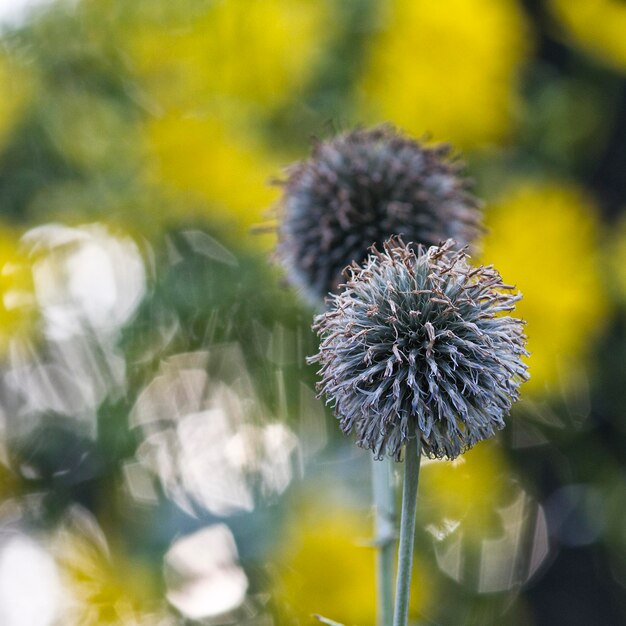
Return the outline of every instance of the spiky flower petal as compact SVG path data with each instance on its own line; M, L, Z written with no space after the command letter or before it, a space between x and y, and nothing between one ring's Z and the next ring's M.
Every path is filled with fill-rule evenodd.
M399 235L416 244L433 245L452 237L461 247L472 242L481 230L481 214L477 201L468 191L470 181L464 177L462 164L451 156L451 148L447 145L427 147L399 133L387 125L369 129L359 129L316 144L311 158L292 166L284 186L279 234L278 255L292 283L302 288L313 302L319 302L330 292L334 292L340 283L343 269L351 263L364 261L371 245L384 242L393 235Z
M378 458L386 453L397 459L408 440L416 436L421 438L423 452L432 458L455 457L504 426L504 418L519 395L518 386L529 377L521 357L527 355L522 321L503 313L513 310L521 295L505 284L493 266L471 267L464 251L457 251L453 240L427 249L421 246L415 250L396 238L385 243L383 253L373 248L364 265L353 264L347 271L347 283L340 293L329 298L327 311L315 318L314 328L322 338L319 353L310 360L321 364L319 389L332 404L344 432L355 432L358 444L373 451Z

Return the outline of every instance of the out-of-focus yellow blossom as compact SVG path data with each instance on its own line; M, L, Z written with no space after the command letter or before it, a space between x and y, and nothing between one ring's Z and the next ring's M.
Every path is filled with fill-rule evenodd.
M2 85L2 93L0 97L0 149L2 147L19 118L32 93L33 79L23 66L18 64L5 55L0 54L0 85Z
M186 218L194 211L228 227L235 236L249 236L250 226L265 222L265 215L279 192L267 183L280 172L282 160L261 133L262 121L306 86L316 70L318 61L335 29L332 3L313 0L183 0L174 3L167 0L92 0L81 7L87 12L81 24L89 24L97 44L112 46L122 57L136 81L130 84L128 93L150 117L141 127L143 134L137 145L145 149L145 175L152 188L174 190L171 204L182 206ZM79 137L58 139L74 159L95 161L110 154L101 138L92 146L80 138L89 136L96 125L85 120ZM98 128L113 127L105 135L118 136L116 111L99 110ZM256 245L271 245L268 237L253 237ZM113 42L102 42L98 32L109 32Z
M508 469L506 461L496 442L490 441L481 443L454 461L423 461L423 465L418 510L418 515L424 528L432 537L437 566L442 573L459 583L482 593L506 592L517 589L534 575L549 554L548 534L545 515L542 508L523 488ZM430 605L434 610L443 598Z
M9 227L0 225L0 358L4 355L9 345L10 340L21 332L28 332L32 327L35 316L35 303L32 276L28 262L20 250L18 233Z
M589 53L622 70L626 70L626 2L613 0L551 0L552 11L574 41Z
M616 287L615 296L621 300L626 302L626 216L624 216L616 227L612 243L608 248L606 259L611 272L613 279L610 283Z
M131 626L156 626L159 622L160 604L157 591L154 587L154 578L147 567L120 554L112 555L99 529L86 513L80 513L78 517L61 526L51 538L50 546L56 562L67 599L63 620L63 624L86 626L98 626L123 624Z
M252 130L248 131L239 123L226 124L223 117L209 113L199 116L185 116L178 113L173 113L151 121L147 128L147 139L154 166L150 174L154 178L153 182L164 182L176 190L187 194L187 199L197 200L199 210L206 211L208 207L212 220L232 227L243 237L249 234L251 226L262 223L270 205L275 201L279 193L276 187L270 185L270 179L280 173L280 165L276 157L266 151Z
M259 134L260 118L282 104L308 82L316 66L316 60L332 30L330 3L313 0L231 0L198 4L187 12L168 8L166 3L157 3L159 10L143 2L130 21L129 31L122 33L121 45L127 49L131 67L139 78L143 104L155 115L146 125L150 182L163 183L187 195L186 214L195 200L199 209L208 210L211 218L229 226L240 236L248 234L251 226L260 223L279 192L267 182L280 172L280 161Z
M527 25L518 2L510 0L393 0L381 23L382 31L373 43L371 54L361 87L362 110L368 119L388 120L417 135L432 133L436 139L450 140L460 147L468 148L502 140L510 130L511 113L516 104L515 92L517 73L529 50Z
M148 15L139 10L135 29L128 33L130 58L136 72L143 80L150 96L164 109L202 106L212 98L225 98L253 103L266 107L281 103L295 90L305 85L315 67L315 62L331 29L329 3L316 0L230 0L204 3L204 9L178 16L178 25L170 19L165 19L148 6Z
M483 262L494 264L508 282L514 283L525 297L517 304L516 313L527 321L528 350L532 353L529 361L531 378L523 387L523 393L555 391L557 386L570 384L569 374L582 366L591 340L603 321L607 303L602 289L599 264L598 225L593 204L582 191L572 186L553 184L527 183L508 188L497 203L486 212L486 220L489 232L484 241Z
M291 519L288 532L281 548L280 563L281 577L277 586L278 597L295 615L301 624L316 623L311 616L316 613L341 623L363 626L374 625L376 615L375 560L374 550L365 544L372 535L372 518L366 513L339 507L334 502L331 506L316 500L299 509ZM420 612L430 595L432 583L422 570L418 560L414 565L411 594L411 613Z
M454 461L422 461L420 484L420 504L417 510L430 516L434 516L435 521L448 520L448 523L459 523L461 529L470 540L481 541L492 531L497 530L494 526L497 521L496 513L497 507L501 506L509 488L507 465L499 447L492 442L482 442Z

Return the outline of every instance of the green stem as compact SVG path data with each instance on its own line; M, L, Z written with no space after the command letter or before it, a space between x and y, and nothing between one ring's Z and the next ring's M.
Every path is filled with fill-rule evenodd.
M393 582L394 552L396 531L395 526L395 496L393 486L392 463L388 456L379 461L372 458L372 481L375 523L376 569L377 626L387 626L391 623L393 611Z
M420 439L416 437L407 443L405 451L405 472L403 484L402 507L400 526L400 534L398 554L398 573L396 583L396 591L395 608L393 626L407 626L409 604L416 516L416 507L420 462Z

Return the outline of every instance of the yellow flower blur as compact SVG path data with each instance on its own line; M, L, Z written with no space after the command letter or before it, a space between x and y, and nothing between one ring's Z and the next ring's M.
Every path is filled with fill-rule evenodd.
M549 553L545 514L540 504L528 494L510 470L501 448L494 440L483 442L453 461L423 461L418 511L418 515L424 528L432 537L437 566L442 573L457 582L483 593L515 591L535 574Z
M264 222L264 216L280 192L270 184L270 179L280 173L280 164L276 157L267 152L251 132L246 132L241 123L228 124L220 117L210 114L194 117L173 113L148 123L147 136L153 164L151 175L155 177L154 182L162 182L181 192L186 192L198 201L202 210L207 204L212 220L230 227L242 237L248 236L251 226Z
M475 147L505 139L510 130L512 109L517 105L515 92L517 73L528 52L527 26L518 3L512 0L392 0L388 16L383 14L382 31L374 41L361 89L362 109L366 119L388 120L417 135L432 133L436 139L450 140L462 148Z
M626 70L626 3L613 0L551 0L552 11L560 21L574 41L589 53L622 70Z
M208 2L203 13L182 19L177 29L170 20L139 21L136 32L130 33L129 50L135 69L160 107L202 107L211 98L226 98L264 106L276 105L285 100L292 92L305 84L315 67L315 61L323 47L321 42L328 35L330 22L327 3L314 0L230 0L226 2Z
M156 615L159 605L157 592L153 585L154 578L146 567L139 562L119 553L111 555L102 537L86 535L83 528L69 526L61 527L51 539L50 545L56 560L64 590L68 598L62 622L72 626L97 626L126 624L130 626L156 626L158 622ZM88 532L94 532L89 521Z
M489 208L486 214L487 227L491 229L484 242L482 262L494 264L508 282L515 284L524 295L515 312L527 321L528 350L532 353L529 361L531 378L523 387L523 393L548 391L553 393L559 384L567 387L571 374L582 367L590 342L603 322L606 305L600 276L597 220L593 205L579 189L566 185L530 183L510 188L495 205Z
M282 575L278 584L278 597L302 624L314 623L311 616L316 613L340 623L367 626L374 624L376 612L376 599L374 565L375 558L373 549L366 545L372 534L372 518L365 513L315 501L298 510L291 521L286 539L281 550L280 567ZM414 566L411 594L411 613L420 611L429 597L432 585L431 579L423 574L421 565L418 561Z
M476 446L454 461L434 461L422 460L420 495L420 507L422 511L434 516L438 520L446 520L450 523L459 523L465 535L471 540L480 542L493 531L496 509L502 502L509 488L507 465L499 447L490 442L484 442Z
M29 331L34 320L35 304L31 271L26 260L20 250L18 233L9 227L0 225L0 358L5 354L11 339L21 332Z
M611 244L607 249L607 253L605 258L612 277L611 284L616 287L614 296L623 302L626 302L626 216L623 216L616 227Z
M130 63L144 90L144 104L152 115L145 132L151 182L159 182L186 194L191 203L203 208L214 221L228 225L239 236L245 236L253 225L260 223L279 193L267 183L279 174L282 161L260 136L261 121L306 85L316 67L316 62L331 31L329 3L312 0L232 0L197 5L185 16L163 5L166 19L144 2L144 17L121 38L129 54Z

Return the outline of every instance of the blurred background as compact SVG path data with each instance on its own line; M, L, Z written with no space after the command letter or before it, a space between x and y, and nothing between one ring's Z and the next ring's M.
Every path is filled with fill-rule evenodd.
M528 322L531 379L499 440L482 443L455 462L423 462L411 615L419 625L620 625L626 618L626 2L608 0L0 0L0 622L3 626L243 624L254 625L312 624L315 612L347 625L372 626L375 615L369 456L346 439L315 394L315 369L304 362L316 349L310 311L271 263L272 215L285 165L308 154L312 137L325 137L358 124L391 122L414 136L452 143L462 153L485 205L487 226L480 259L493 264L525 294L518 311Z

